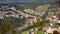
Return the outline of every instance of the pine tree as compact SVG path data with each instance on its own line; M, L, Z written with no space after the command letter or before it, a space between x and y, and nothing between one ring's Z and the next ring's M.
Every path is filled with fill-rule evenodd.
M17 30L15 26L16 23L14 19L12 18L6 18L4 21L4 23L0 29L0 34L16 34L16 30Z

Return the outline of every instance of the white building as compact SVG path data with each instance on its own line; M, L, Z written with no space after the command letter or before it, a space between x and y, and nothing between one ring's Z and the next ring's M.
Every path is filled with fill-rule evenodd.
M4 19L3 13L1 11L0 13L0 18L3 19Z

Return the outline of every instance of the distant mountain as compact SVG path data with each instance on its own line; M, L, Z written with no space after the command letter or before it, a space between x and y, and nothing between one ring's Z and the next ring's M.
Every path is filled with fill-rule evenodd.
M55 4L56 2L56 0L0 0L0 4L1 3L0 5L6 5L11 4L12 5L16 5L20 7L21 8L34 8L42 4Z
M0 0L0 3L14 3L12 2L20 3L18 2L23 3L53 3L57 1L55 0Z

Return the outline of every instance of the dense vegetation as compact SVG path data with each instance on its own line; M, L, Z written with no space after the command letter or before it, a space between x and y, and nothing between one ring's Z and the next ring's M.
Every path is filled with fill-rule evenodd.
M17 23L21 23L22 20L24 23L25 18L19 19L21 21L16 20L15 18L9 17L5 19L2 21L1 19L0 23L2 23L2 25L0 25L0 34L17 34L17 27L15 27L19 24Z
M34 22L34 26L38 28L39 30L43 30L43 26L44 27L46 23L44 19L40 20L38 20L35 24Z

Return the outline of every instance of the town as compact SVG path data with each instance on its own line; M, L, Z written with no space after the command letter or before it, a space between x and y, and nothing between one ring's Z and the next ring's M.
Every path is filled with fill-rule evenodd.
M24 24L23 23L18 23L19 26L17 27L17 30L19 32L24 30L29 29L30 31L27 31L26 34L29 34L29 32L31 32L31 34L34 34L34 32L37 33L39 31L37 27L34 27L34 23L37 22L37 20L40 20L40 21L44 19L46 21L46 24L45 27L43 27L44 34L54 34L54 32L58 32L58 34L60 33L60 8L59 7L57 7L57 5L50 5L50 4L40 5L40 6L36 7L36 9L30 9L29 7L28 9L23 9L22 11L21 9L17 10L16 7L7 5L7 6L2 6L0 7L0 19L2 19L5 20L6 18L8 18L8 17L12 17L17 19L17 18L20 19L21 18L21 19L25 17L26 19L25 19ZM24 32L22 34L25 34ZM29 28L30 28L30 29ZM19 33L18 34L19 34ZM21 34L21 33L20 34Z

